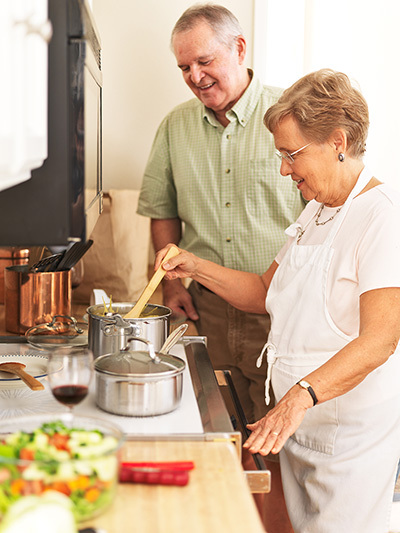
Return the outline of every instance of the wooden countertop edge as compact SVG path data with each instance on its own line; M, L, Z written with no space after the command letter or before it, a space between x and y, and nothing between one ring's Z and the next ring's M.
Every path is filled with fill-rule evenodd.
M191 471L188 485L184 487L138 484L119 484L115 500L110 508L98 517L79 526L104 528L108 533L130 533L135 530L145 533L175 533L179 531L189 531L193 533L204 533L229 531L231 533L247 531L254 533L263 533L264 529L248 486L235 447L229 442L179 441L127 441L123 447L122 458L128 461L194 461L195 469Z

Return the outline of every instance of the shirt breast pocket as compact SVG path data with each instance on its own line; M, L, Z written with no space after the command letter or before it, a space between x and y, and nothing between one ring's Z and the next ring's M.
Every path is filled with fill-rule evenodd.
M282 215L281 210L283 205L287 209L291 210L294 206L296 196L293 192L293 188L291 180L284 180L279 171L279 160L262 158L240 163L248 168L243 168L241 174L248 177L245 181L245 187L246 209L249 214L257 217L265 215L266 208L268 210L270 218L279 220Z

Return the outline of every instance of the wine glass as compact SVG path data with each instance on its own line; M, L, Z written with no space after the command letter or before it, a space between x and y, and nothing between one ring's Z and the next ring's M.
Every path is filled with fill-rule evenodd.
M57 349L51 352L49 356L47 368L49 381L52 393L56 400L68 407L71 413L74 406L78 404L87 396L91 379L93 375L93 353L87 348L78 347L80 348L69 348Z

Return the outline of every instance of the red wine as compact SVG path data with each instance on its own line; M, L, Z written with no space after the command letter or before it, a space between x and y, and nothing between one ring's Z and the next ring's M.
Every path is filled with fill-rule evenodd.
M54 388L52 392L56 399L60 402L64 404L69 406L76 405L83 400L86 396L88 392L88 387L81 385L62 385Z

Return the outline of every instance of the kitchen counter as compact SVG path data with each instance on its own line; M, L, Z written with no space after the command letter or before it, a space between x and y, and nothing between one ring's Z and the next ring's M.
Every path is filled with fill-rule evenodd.
M103 528L107 533L130 533L137 530L143 533L172 533L181 532L200 533L242 533L247 530L256 533L265 532L249 489L234 445L229 442L194 442L190 441L168 442L146 442L128 441L123 448L123 459L129 461L194 461L195 469L189 472L189 483L184 487L138 484L120 484L114 503L104 514L79 526Z
M160 431L139 431L139 418L134 431L128 431L127 417L119 417L121 429L127 424L127 441L122 450L122 459L132 461L194 461L195 469L189 472L189 483L185 487L139 484L120 484L114 503L105 513L83 525L101 528L108 533L120 533L136 531L152 533L166 533L180 531L204 533L241 532L248 529L254 533L264 531L248 485L255 492L269 492L270 472L243 472L240 461L242 440L239 432L234 430L216 381L207 353L204 337L189 337L182 339L183 346L176 345L176 351L184 348L193 385L193 391L201 418L202 431L189 429L173 431L173 426L164 434ZM0 330L0 340L7 338L7 343L18 342L18 338ZM62 408L47 391L47 402L53 402L52 410ZM86 305L73 310L74 316L82 316L86 309ZM0 306L0 325L4 325L4 306ZM90 408L90 403L83 402L76 410ZM45 402L41 400L41 410L46 409ZM42 394L45 400L46 390L35 394ZM32 391L24 391L28 396ZM34 408L31 401L28 406ZM104 412L104 417L110 416Z

